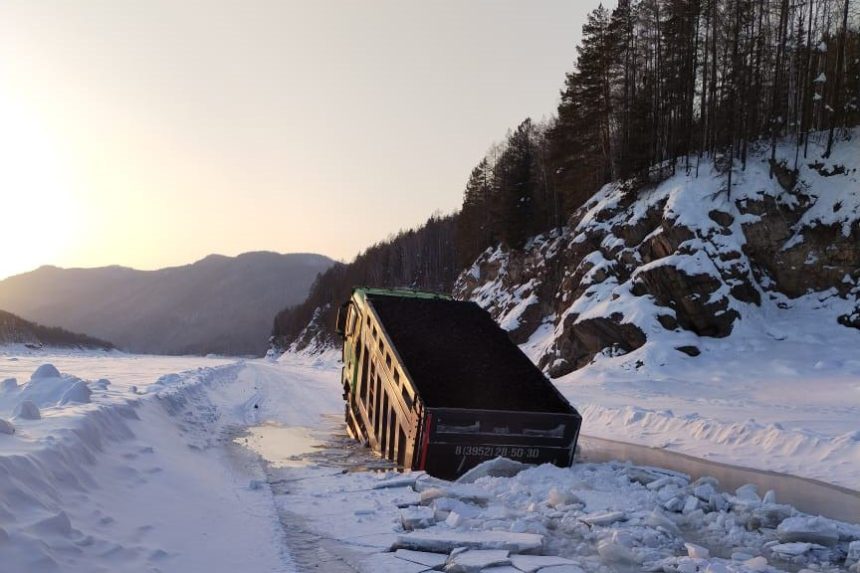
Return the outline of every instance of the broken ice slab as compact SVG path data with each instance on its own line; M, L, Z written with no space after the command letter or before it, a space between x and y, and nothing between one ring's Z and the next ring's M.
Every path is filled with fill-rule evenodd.
M429 529L402 534L397 536L394 547L423 551L448 553L459 547L470 549L503 549L517 554L540 549L543 541L543 536L538 534L509 532L510 531L455 531L439 529Z
M519 555L512 555L510 558L512 565L524 573L532 573L550 567L567 565L568 566L576 566L577 563L568 559L556 556Z
M593 526L603 526L611 524L615 522L625 520L626 516L625 512L619 511L610 511L608 512L598 512L585 515L579 518L582 521Z
M692 543L686 542L684 545L688 553L688 556L695 559L707 559L711 556L709 550L699 545Z
M784 558L789 558L799 556L806 553L812 549L825 549L824 546L812 543L804 542L792 542L788 543L777 544L770 547L770 550L774 553Z
M435 523L434 516L435 512L432 508L424 506L410 506L400 510L400 518L402 526L406 530L413 530L428 527Z
M405 549L397 549L394 553L395 556L406 561L423 565L432 568L441 567L447 561L448 555L445 553L436 553L421 551L417 551Z
M432 567L421 564L408 561L396 557L394 553L375 553L361 560L358 564L358 570L362 573L422 573L426 571L431 571Z
M397 488L406 487L412 488L420 476L424 475L423 472L416 472L403 475L398 475L394 477L388 477L379 481L373 485L373 489Z
M802 542L814 543L827 546L834 546L839 541L839 532L834 522L822 517L797 516L784 519L777 528L777 537L781 543Z
M455 550L448 559L445 568L446 573L477 573L489 567L496 567L510 564L509 556L509 551L505 550L485 549L467 549L460 551Z
M568 565L560 565L547 567L539 570L537 573L585 573L583 569L576 565L566 564Z
M433 487L420 491L422 504L430 504L434 499L445 497L457 499L482 506L486 506L490 500L489 494L485 491L469 484L449 484L443 487Z

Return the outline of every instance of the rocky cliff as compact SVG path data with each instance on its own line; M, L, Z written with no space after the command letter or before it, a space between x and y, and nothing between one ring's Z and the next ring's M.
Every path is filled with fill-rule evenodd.
M589 363L598 355L620 355L640 349L650 341L692 356L698 354L699 337L727 337L742 323L768 329L768 314L790 309L812 310L817 320L836 321L847 327L860 327L860 143L857 130L825 160L819 147L812 145L805 160L801 153L795 170L795 147L780 147L774 163L766 146L752 152L744 169L736 165L729 191L725 169L705 160L677 166L660 182L623 182L606 185L559 230L532 238L523 250L489 249L459 277L454 290L456 297L475 300L490 311L518 344L528 343L534 358L551 377L562 376ZM645 354L633 366L640 366Z

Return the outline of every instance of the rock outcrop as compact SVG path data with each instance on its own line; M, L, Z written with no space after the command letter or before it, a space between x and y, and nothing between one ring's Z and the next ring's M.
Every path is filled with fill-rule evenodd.
M608 184L570 218L565 227L533 238L522 250L489 249L459 278L453 291L456 297L474 300L490 311L516 343L538 344L538 363L553 378L588 364L597 354L614 355L635 351L651 337L678 333L674 348L691 356L697 356L696 337L728 337L740 321L763 306L781 308L799 304L827 307L830 318L848 327L860 328L860 184L855 163L860 163L857 143L847 142L825 163L811 161L798 171L771 178L766 153L753 154L745 171L736 174L730 194L725 175L703 162L697 174L680 172L666 180L637 187L631 182Z

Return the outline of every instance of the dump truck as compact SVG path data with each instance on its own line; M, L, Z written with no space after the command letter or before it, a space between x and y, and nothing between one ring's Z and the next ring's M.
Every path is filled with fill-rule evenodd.
M503 457L531 464L551 463L567 468L572 462L581 424L579 413L495 322L488 312L473 302L459 301L440 294L407 290L357 288L339 310L336 329L343 339L343 392L347 430L352 437L366 443L374 452L406 469L423 470L436 477L452 479L487 459Z

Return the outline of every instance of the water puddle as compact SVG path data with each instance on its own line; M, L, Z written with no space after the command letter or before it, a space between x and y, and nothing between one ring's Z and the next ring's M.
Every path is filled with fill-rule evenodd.
M261 425L250 427L241 435L234 438L234 442L251 450L258 454L271 466L275 468L288 467L302 467L310 464L307 456L319 448L322 440L309 429L302 427L289 427L274 423L265 423Z
M233 438L233 442L261 456L268 466L273 469L284 468L298 468L311 466L338 469L345 472L378 471L388 471L398 469L396 465L377 456L366 447L348 436L343 420L339 417L327 416L320 428L310 428L295 426L287 426L274 422L266 422L260 425L249 427Z

